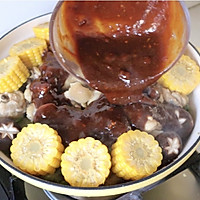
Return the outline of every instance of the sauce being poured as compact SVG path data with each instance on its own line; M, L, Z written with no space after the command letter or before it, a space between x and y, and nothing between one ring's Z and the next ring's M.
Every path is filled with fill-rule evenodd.
M167 70L177 57L183 46L182 36L184 32L183 11L180 2L168 1L73 1L64 1L60 8L60 13L57 17L57 34L62 55L62 59L65 58L76 65L81 72L74 73L80 75L88 82L91 87L104 93L107 98L111 103L118 104L126 104L130 102L138 102L144 100L143 91L146 87L157 81L160 76ZM75 71L74 66L67 66L70 70ZM178 20L179 24L175 24Z

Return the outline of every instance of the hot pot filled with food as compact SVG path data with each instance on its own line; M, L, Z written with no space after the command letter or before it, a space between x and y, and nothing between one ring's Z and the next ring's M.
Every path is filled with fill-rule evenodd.
M189 43L189 34L190 28L188 12L184 4L179 1L64 1L58 3L53 12L50 19L44 23L35 22L32 28L33 36L19 41L19 37L14 43L9 44L7 55L0 62L0 164L14 175L29 183L46 190L79 198L86 197L99 199L104 198L114 199L118 195L143 188L160 181L177 169L193 154L199 143L200 137L200 127L198 123L200 116L200 108L199 104L200 94L200 55L193 45Z

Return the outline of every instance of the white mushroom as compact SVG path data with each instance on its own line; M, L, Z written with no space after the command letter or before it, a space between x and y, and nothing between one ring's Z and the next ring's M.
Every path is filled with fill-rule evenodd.
M26 109L26 116L32 123L33 121L33 119L37 109L36 108L34 104L35 103L32 103L28 105Z
M157 83L152 86L148 88L147 92L150 97L156 100L157 100L162 103L166 102L183 108L185 106L188 104L189 100L188 96L175 91L172 91L167 88L166 88L161 85Z
M24 96L24 94L20 91L16 91L12 93L4 93L0 94L0 117L8 117L17 118L22 116L25 112L26 106L26 102Z
M30 85L29 83L26 87L25 91L24 92L24 98L29 102L27 103L31 103L32 99L32 91L30 89Z
M168 89L163 87L162 90L162 91L161 95L164 100L169 103L173 104L177 106L183 107L187 105L189 100L187 96L175 91L171 91Z
M69 75L67 79L66 79L62 89L64 90L68 90L70 88L70 84L73 83L77 82L78 81L76 77L72 75Z
M169 155L173 153L175 154L179 154L180 144L179 139L177 137L173 138L167 137L167 141L169 146L166 146L165 149L168 153Z
M88 100L87 105L88 105L99 98L102 93L96 90L93 90L93 94L90 100Z
M33 80L37 79L41 76L41 72L38 67L34 67L30 70L31 74L29 78Z
M162 132L162 125L156 120L151 116L149 116L148 115L147 120L144 126L144 131L145 131L151 134L155 137Z
M76 83L71 83L69 89L64 93L65 97L69 99L73 102L73 101L79 104L83 107L85 107L91 103L92 102L98 99L101 94L99 91L91 90L88 88L84 86L79 82L74 82Z
M14 124L15 123L11 122L7 124L1 123L0 128L0 138L3 139L6 137L7 137L12 140L14 139L14 135L16 135L19 131L15 126L14 128Z

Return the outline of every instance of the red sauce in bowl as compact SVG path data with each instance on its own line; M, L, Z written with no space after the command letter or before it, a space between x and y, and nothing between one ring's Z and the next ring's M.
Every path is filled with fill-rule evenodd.
M186 40L183 36L185 33L185 16L180 2L166 1L72 1L64 1L61 6L59 11L57 27L60 48L64 58L74 63L80 68L84 78L92 88L96 89L104 93L109 101L116 104L126 104L130 102L134 102L143 101L144 97L142 93L145 88L155 82L171 65L176 60L182 49ZM72 66L63 66L66 68L75 71Z

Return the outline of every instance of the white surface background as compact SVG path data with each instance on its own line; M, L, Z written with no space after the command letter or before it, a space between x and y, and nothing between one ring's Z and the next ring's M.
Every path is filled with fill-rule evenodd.
M37 16L51 12L52 12L58 0L0 0L0 37L13 28L22 23ZM200 47L200 2L200 1L195 0L195 1L188 0L190 1L186 1L187 6L190 7L191 21L191 37L190 41L192 41L195 45ZM199 4L199 6L196 6L196 4Z
M7 32L18 25L24 22L37 16L52 12L57 2L57 0L0 0L0 37Z

